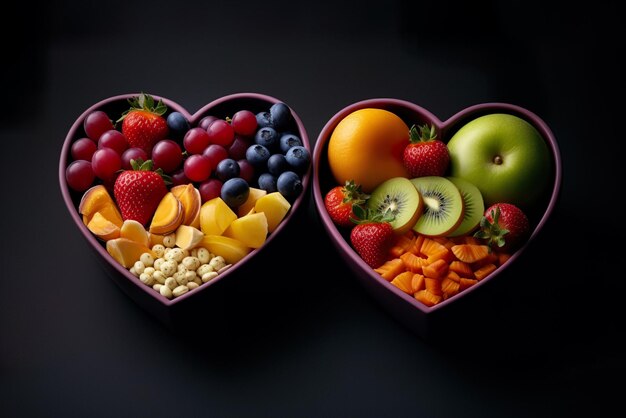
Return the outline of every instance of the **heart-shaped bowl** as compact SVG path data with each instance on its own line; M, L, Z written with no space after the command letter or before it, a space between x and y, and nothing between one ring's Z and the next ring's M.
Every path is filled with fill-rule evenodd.
M349 105L338 112L328 121L318 136L313 155L314 161L313 198L322 223L332 242L357 279L376 300L399 321L426 338L433 334L433 320L457 311L453 306L465 306L458 301L468 301L470 295L476 296L485 285L498 279L509 270L531 242L535 239L548 220L558 200L562 176L560 154L556 139L547 124L535 114L521 107L505 103L485 103L472 106L461 111L445 121L441 121L429 111L411 102L389 98L378 98L365 100ZM493 113L505 113L520 117L536 128L546 142L552 159L550 186L546 197L540 204L541 209L538 213L528 214L531 222L531 231L527 240L511 256L508 260L487 277L476 284L433 306L427 306L412 296L402 291L383 278L364 262L350 244L349 232L345 229L340 229L334 224L325 207L324 198L327 192L337 184L331 172L327 156L329 140L340 121L353 112L365 108L375 108L387 110L399 116L409 127L415 124L433 124L439 133L439 137L445 144L466 123L478 117ZM461 311L460 315L468 315L467 311Z
M115 96L100 101L83 112L75 121L67 134L60 153L59 170L60 187L64 202L74 223L116 284L130 297L143 308L167 325L176 325L193 306L194 311L207 305L212 290L219 287L221 283L250 274L251 270L261 267L256 263L264 263L263 257L256 257L280 238L281 232L290 226L308 198L308 188L312 169L311 165L302 176L303 191L291 204L289 211L277 228L271 233L261 247L250 252L243 258L212 280L185 294L172 299L165 298L158 292L143 283L120 264L107 252L104 242L96 237L84 224L78 209L82 193L74 191L69 187L66 178L66 168L71 161L71 146L73 142L86 135L83 127L83 123L87 115L96 110L101 110L111 117L120 115L129 108L128 100L140 95L136 93ZM224 119L243 109L256 113L267 112L272 105L283 101L274 97L256 93L238 93L225 96L208 103L192 115L184 107L169 99L155 95L151 95L156 101L161 99L168 109L165 118L171 112L176 111L182 113L188 120L191 127L195 127L206 115ZM293 118L292 129L301 139L304 147L311 151L307 133L301 120L294 110L290 108Z

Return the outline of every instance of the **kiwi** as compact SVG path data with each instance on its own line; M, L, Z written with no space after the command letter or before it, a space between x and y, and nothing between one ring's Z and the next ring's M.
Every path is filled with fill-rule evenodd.
M464 215L461 223L455 230L448 234L448 236L453 237L465 235L473 231L479 224L485 210L482 195L478 188L472 183L460 177L447 177L459 190L463 199L464 207Z
M413 228L417 232L423 235L433 237L444 236L453 231L460 225L463 219L464 209L463 199L459 190L452 182L444 177L434 176L426 176L412 179L410 181L419 192L424 202L424 208L422 216L420 217Z
M373 190L367 203L368 209L376 214L393 216L393 220L390 223L394 230L400 234L405 233L413 227L422 213L423 201L418 192L411 182L408 178L398 177L394 177L383 182Z

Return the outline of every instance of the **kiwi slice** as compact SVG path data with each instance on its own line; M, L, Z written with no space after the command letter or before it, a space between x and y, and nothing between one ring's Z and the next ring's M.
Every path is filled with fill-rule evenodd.
M384 215L390 215L394 218L390 223L394 230L400 234L408 231L413 227L422 213L423 201L411 181L403 177L395 177L385 181L375 188L371 194L367 202L368 209L376 214Z
M452 182L444 177L434 176L426 176L412 179L410 181L418 191L424 202L424 208L422 216L420 217L413 228L417 232L423 235L433 237L444 236L453 231L460 225L463 219L464 210L463 199L459 190Z
M464 215L461 223L455 230L448 234L448 236L453 237L465 235L473 231L479 224L485 210L482 195L477 187L472 183L460 177L447 177L459 190L463 199L464 207Z

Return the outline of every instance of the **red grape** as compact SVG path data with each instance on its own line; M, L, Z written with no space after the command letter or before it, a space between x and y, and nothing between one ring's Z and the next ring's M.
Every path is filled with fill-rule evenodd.
M96 151L97 147L95 142L89 138L80 138L72 144L71 149L71 155L74 160L80 160L91 161L92 155Z
M207 131L199 127L196 127L189 130L185 135L183 139L183 143L184 147L188 152L190 154L201 154L209 144L210 140Z
M83 127L85 132L88 137L95 141L97 141L101 135L105 132L114 128L113 124L106 113L102 111L93 111L86 117L83 123Z
M257 128L257 122L255 114L248 110L240 110L233 115L231 122L231 124L236 134L239 134L245 136L253 136Z
M191 182L186 176L183 169L182 168L171 174L172 182L172 186L182 185L183 184L187 184Z
M166 173L171 173L179 167L183 158L182 151L179 145L174 140L166 139L157 142L153 148L151 157L155 168L161 168Z
M192 181L196 182L200 182L206 180L210 175L212 170L211 161L206 157L200 154L195 154L187 158L184 163L184 173L186 177Z
M211 144L204 150L203 155L209 159L212 167L217 167L219 162L229 157L229 153L223 146L215 144Z
M106 131L102 134L98 140L98 148L110 148L114 150L121 156L126 149L127 149L129 145L124 135L119 131L114 129Z
M126 149L122 154L121 159L123 169L128 170L132 169L131 162L132 159L137 160L141 159L142 161L146 161L148 158L146 151L141 148L135 147Z
M206 116L202 118L199 123L198 126L205 130L207 129L210 124L211 123L215 120L219 119L218 118L214 116Z
M110 148L102 148L95 151L91 161L94 174L99 178L103 180L107 180L112 178L116 171L120 170L121 166L121 158L117 153L117 152Z
M229 123L222 119L217 119L210 123L207 129L207 134L208 132L210 138L210 142L216 144L221 145L227 147L231 145L234 139L234 132L233 128Z
M69 187L75 191L82 192L88 189L93 184L95 177L92 167L92 165L89 161L81 160L76 160L69 164L66 170L66 179Z
M199 184L198 190L200 192L202 204L208 201L221 195L221 190L223 183L219 179L211 178Z
M252 140L247 139L239 135L235 135L234 141L233 142L228 149L228 153L231 159L239 160L245 158L246 152L250 145L252 145Z
M245 182L251 183L254 176L254 168L245 158L237 161L238 164L240 168L239 178L240 177L247 181Z

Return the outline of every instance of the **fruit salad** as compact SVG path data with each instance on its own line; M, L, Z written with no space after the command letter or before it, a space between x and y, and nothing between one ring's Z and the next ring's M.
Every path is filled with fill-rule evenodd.
M111 257L144 284L168 299L179 297L212 280L254 250L260 248L286 217L295 201L303 192L303 182L311 164L311 157L300 136L291 109L284 103L269 104L265 109L236 109L230 114L206 114L194 127L183 113L169 109L163 101L143 93L129 99L127 109L107 108L93 111L85 116L82 127L70 147L71 160L64 172L67 184L78 202L77 209L87 229L99 239Z

